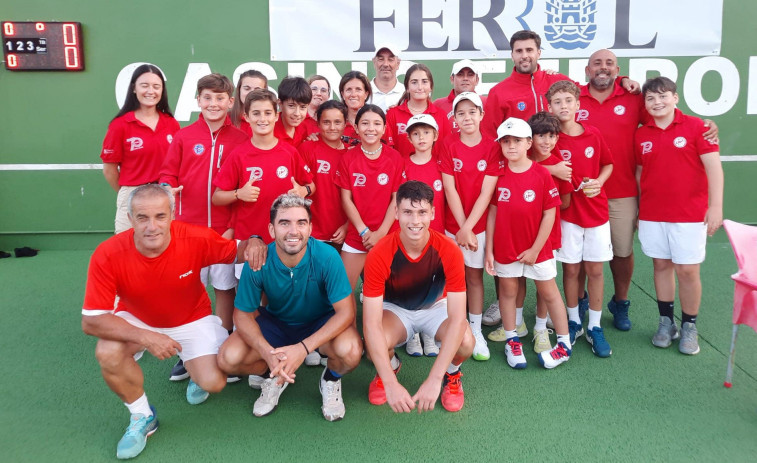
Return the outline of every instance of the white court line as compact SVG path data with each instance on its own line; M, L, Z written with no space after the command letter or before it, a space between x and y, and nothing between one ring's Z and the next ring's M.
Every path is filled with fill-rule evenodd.
M0 164L0 171L47 171L70 170L102 170L104 164ZM757 161L757 155L732 155L728 156L721 156L721 162L753 162Z

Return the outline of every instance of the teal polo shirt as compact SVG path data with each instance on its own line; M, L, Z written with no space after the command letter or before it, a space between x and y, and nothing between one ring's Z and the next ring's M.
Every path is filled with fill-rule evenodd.
M334 248L311 237L308 239L306 251L301 261L293 269L284 265L277 255L275 242L268 245L266 263L260 271L252 272L248 263L244 264L235 300L235 308L245 312L255 312L258 308L261 295L264 291L268 299L267 312L287 324L296 325L310 323L333 311L333 304L352 294L344 266L337 252Z

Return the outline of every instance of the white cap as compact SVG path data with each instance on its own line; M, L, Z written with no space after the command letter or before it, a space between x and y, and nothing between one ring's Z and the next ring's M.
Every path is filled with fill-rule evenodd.
M477 67L473 61L466 59L457 62L453 64L451 75L455 75L465 68L470 68L480 79L480 73Z
M483 103L480 97L477 93L473 92L462 92L456 96L454 100L452 107L454 112L458 103L464 100L468 100L472 102L476 107L483 109Z
M374 57L378 55L382 50L386 50L390 52L391 54L395 56L399 56L399 47L396 46L392 44L384 44L378 47L377 48Z
M531 128L527 122L521 119L513 117L509 117L497 128L497 137L494 141L498 141L505 136L512 136L520 138L527 138L532 137L532 132Z
M406 132L409 133L411 128L413 125L424 124L428 125L432 127L436 130L439 131L438 125L433 117L429 114L419 114L411 117L408 121L406 127Z

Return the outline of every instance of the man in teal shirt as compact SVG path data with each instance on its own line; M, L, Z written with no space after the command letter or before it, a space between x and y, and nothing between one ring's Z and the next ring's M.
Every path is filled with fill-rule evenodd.
M248 264L243 269L235 299L234 322L236 329L222 346L218 356L219 367L227 373L262 375L266 377L261 386L261 393L252 410L255 416L264 416L273 412L284 389L295 380L296 372L308 354L316 349L329 358L319 384L323 400L322 413L327 420L334 421L343 418L345 411L341 393L341 376L350 372L358 365L362 352L362 342L354 324L356 311L354 300L344 267L338 254L332 247L310 237L312 227L311 222L310 201L293 194L283 194L272 204L269 231L274 240L269 246L265 263L259 271L252 271ZM267 298L267 306L259 306L263 292Z

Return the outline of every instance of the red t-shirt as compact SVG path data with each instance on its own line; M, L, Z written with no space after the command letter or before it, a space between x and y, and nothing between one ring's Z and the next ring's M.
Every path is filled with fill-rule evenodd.
M553 250L557 250L561 248L561 232L560 219L561 217L559 204L555 214L555 222L551 233L549 242ZM553 176L552 178L558 190L560 196L573 193L573 188L571 183L567 181L559 179ZM539 162L540 165L547 166L559 164L563 160L558 157L559 153L556 149L552 151L552 155Z
M133 110L111 121L104 139L102 151L100 157L104 163L120 163L119 186L135 186L158 181L162 164L169 146L173 139L173 135L180 129L179 123L172 117L159 111L159 119L154 131L137 119Z
M173 187L183 186L182 190L177 194L176 219L188 223L210 227L222 234L227 229L231 214L231 206L212 206L211 199L214 189L211 184L221 167L228 159L231 152L238 146L247 142L248 136L232 125L228 116L220 129L213 134L201 114L197 121L177 132L169 148L161 170L160 182L169 184Z
M547 169L533 161L531 167L523 173L515 173L505 164L503 174L498 178L497 187L490 203L497 207L493 250L495 261L501 264L509 264L518 260L518 255L532 247L538 234L543 212L553 208L558 208L561 203L559 193ZM548 239L538 254L536 264L553 258L551 240Z
M373 160L368 159L363 153L360 147L352 148L345 153L337 170L335 178L335 184L342 189L349 190L352 194L352 200L365 224L369 229L374 231L380 227L386 215L387 210L392 200L392 194L396 192L400 185L405 179L403 159L399 153L385 144L378 158ZM345 241L346 244L358 250L365 250L359 232L350 221Z
M454 177L456 190L461 200L465 216L468 217L480 194L485 175L496 176L500 175L499 169L502 156L499 144L484 138L478 145L471 147L462 142L458 136L452 135L442 146L439 157L440 171ZM445 211L445 230L456 235L460 228L447 203ZM476 234L485 232L487 214L485 210L481 217L474 227L472 231Z
M312 214L312 236L317 239L326 241L330 240L333 235L347 220L341 204L341 189L334 183L336 170L347 149L334 149L320 139L316 141L305 141L299 146L299 151L313 176L313 180L316 187L312 200L311 210Z
M311 134L320 132L320 128L316 119L312 117L307 113L305 118L301 124L305 130L305 138Z
M719 151L719 144L706 141L702 135L707 130L702 119L684 114L676 108L674 121L665 129L660 129L653 120L638 129L635 135L635 154L637 164L642 166L640 185L639 219L648 221L693 223L703 222L708 206L708 180L700 156Z
M445 236L433 230L429 231L429 240L421 255L416 259L410 259L400 239L401 230L397 230L381 239L367 255L364 270L363 294L367 297L383 297L385 302L389 302L409 310L422 310L428 308L440 299L446 297L447 292L464 292L466 288L463 255L457 244Z
M281 141L289 144L296 148L304 141L308 134L306 126L302 123L295 128L294 135L290 137L287 133L282 121L282 117L281 112L274 126L274 136Z
M596 179L602 167L613 163L612 155L600 132L592 126L583 124L584 131L581 135L571 136L561 132L556 147L563 160L572 162L572 183L575 188L580 185L584 177ZM572 194L569 207L562 211L561 219L585 228L592 228L606 223L609 219L609 212L606 191L602 188L599 195L589 199L581 190Z
M576 115L576 121L592 125L599 130L610 149L613 159L613 172L603 187L609 199L632 197L636 197L638 193L635 175L636 165L633 147L633 136L639 124L649 120L649 116L644 107L643 97L639 94L630 94L623 89L618 78L615 83L613 93L601 103L589 94L588 85L581 86L580 108Z
M403 104L389 109L386 116L386 136L390 145L392 145L403 157L407 157L414 152L414 148L408 137L406 131L407 123L412 116L406 101ZM432 116L439 127L437 140L434 146L442 144L445 138L450 132L450 128L445 114L430 102L424 113Z
M492 140L496 139L496 131L500 124L509 117L516 117L527 121L536 112L549 110L545 96L551 85L556 82L570 79L562 74L546 74L539 66L535 74L522 74L513 69L509 77L496 85L489 91L484 110L484 117L481 123L481 131L484 136Z
M451 133L459 133L460 130L455 121L452 105L456 96L453 89L447 97L439 98L433 101L434 105L445 114L448 121ZM479 95L484 105L486 104L487 96Z
M407 180L415 180L423 182L430 186L434 192L434 199L433 204L435 212L434 219L431 221L430 228L444 234L445 223L444 219L446 202L445 194L443 188L442 178L437 159L432 156L429 161L421 165L417 164L410 158L405 159L405 173Z
M295 148L288 144L279 140L275 147L269 150L262 150L253 146L251 142L245 143L233 150L228 161L223 165L214 182L214 186L225 191L231 191L243 187L252 177L258 180L253 184L261 189L256 202L246 202L238 200L233 203L232 222L236 239L244 240L253 234L261 236L266 243L270 243L272 239L268 231L268 225L270 221L270 208L276 198L280 195L288 192L292 187L291 177L294 177L296 182L301 185L310 184L313 179L311 172Z
M211 229L175 221L170 225L171 241L167 249L158 257L148 258L137 251L134 242L134 230L130 229L106 240L97 247L90 260L83 309L85 316L89 310L92 315L113 310L113 303L117 294L120 298L115 312L127 311L148 325L158 328L167 328L180 326L212 314L210 300L200 278L201 268L214 264L234 262L237 252L236 243L223 238Z

